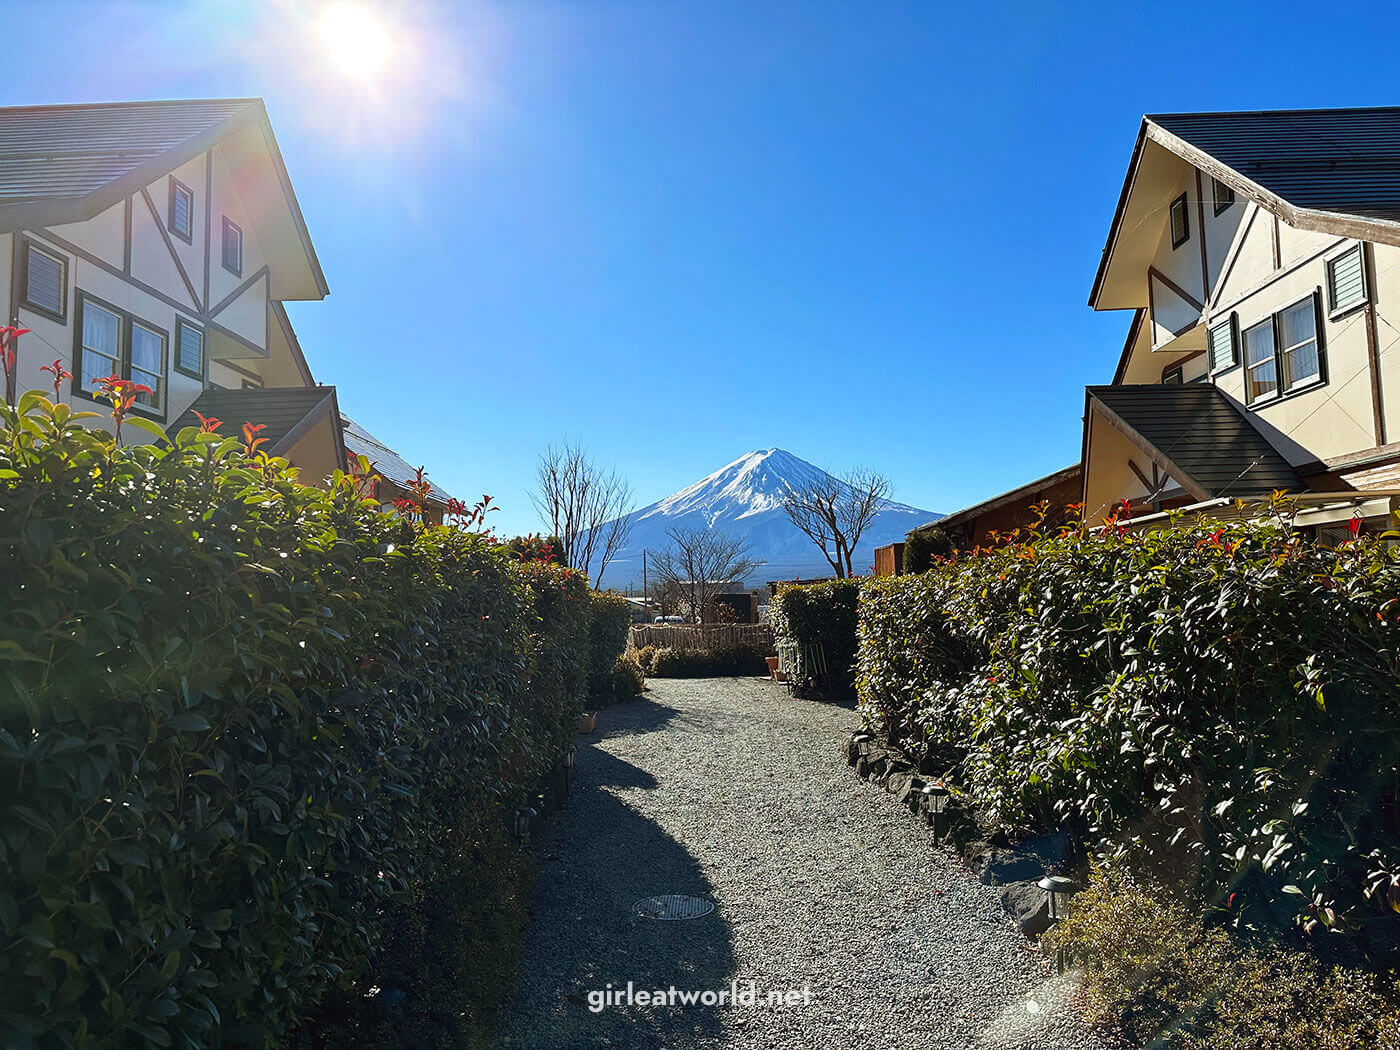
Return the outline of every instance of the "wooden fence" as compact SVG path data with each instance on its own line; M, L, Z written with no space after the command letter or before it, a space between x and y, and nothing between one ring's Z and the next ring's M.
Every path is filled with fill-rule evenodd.
M631 627L629 641L632 648L652 646L691 650L706 650L743 645L756 646L768 653L776 652L772 628L767 624L722 624L718 625L635 625Z

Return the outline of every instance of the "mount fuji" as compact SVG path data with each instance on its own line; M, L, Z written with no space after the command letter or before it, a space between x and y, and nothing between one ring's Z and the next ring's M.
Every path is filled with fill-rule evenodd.
M750 587L761 586L765 581L831 577L832 569L816 545L790 522L781 505L787 490L830 475L819 468L780 448L749 452L705 478L657 502L633 512L628 543L609 565L598 586L621 589L642 586L642 550L655 552L671 545L666 531L673 528L691 529L699 527L723 530L726 534L747 539L752 548L752 556L763 563L745 583ZM868 528L855 552L854 565L857 572L869 572L875 547L902 540L911 528L941 517L938 513L887 500Z

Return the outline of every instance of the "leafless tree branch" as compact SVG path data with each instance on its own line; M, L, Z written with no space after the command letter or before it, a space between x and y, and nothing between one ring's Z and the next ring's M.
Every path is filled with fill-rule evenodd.
M614 470L605 470L595 462L581 444L567 440L558 445L551 444L540 456L537 470L538 490L532 499L542 519L552 534L558 537L560 549L557 555L559 563L580 570L597 585L608 565L624 545L630 531L633 496L630 484Z
M691 529L672 528L666 532L671 545L653 554L657 594L683 594L691 616L696 623L702 622L705 614L725 585L746 579L762 562L753 558L748 541L703 527Z
M853 575L853 553L864 533L887 501L892 490L889 480L876 472L860 468L841 477L825 474L802 485L789 488L782 504L789 520L818 546L839 579Z

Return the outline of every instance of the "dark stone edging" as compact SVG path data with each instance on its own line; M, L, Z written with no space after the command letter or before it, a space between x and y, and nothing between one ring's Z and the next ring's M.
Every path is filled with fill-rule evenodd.
M955 795L948 795L938 826L939 843L953 848L982 884L1000 887L1002 905L1027 938L1036 938L1050 926L1047 893L1035 884L1048 872L1063 873L1073 865L1074 849L1070 835L1062 830L1016 843L998 839L987 841L970 804ZM922 789L930 782L951 782L916 765L901 751L858 731L846 742L846 761L862 778L883 787L931 829L936 818Z

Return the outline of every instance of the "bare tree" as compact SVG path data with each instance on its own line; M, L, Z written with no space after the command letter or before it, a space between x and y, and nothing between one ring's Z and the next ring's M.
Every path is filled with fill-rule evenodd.
M789 487L782 504L789 519L819 547L838 578L853 576L853 555L864 533L887 501L892 489L891 482L881 474L858 467L841 477L823 473L798 487Z
M695 621L702 622L706 610L710 608L714 598L726 584L743 580L763 563L751 557L751 549L747 540L731 537L715 530L701 527L692 529L671 528L666 532L671 546L653 554L658 594L682 594Z
M551 445L540 455L537 472L539 489L532 499L550 533L558 537L559 547L555 559L561 564L582 571L597 586L609 564L625 544L630 531L633 496L630 484L614 470L605 470L595 462L580 443L567 441L559 445ZM596 559L597 574L592 573Z

